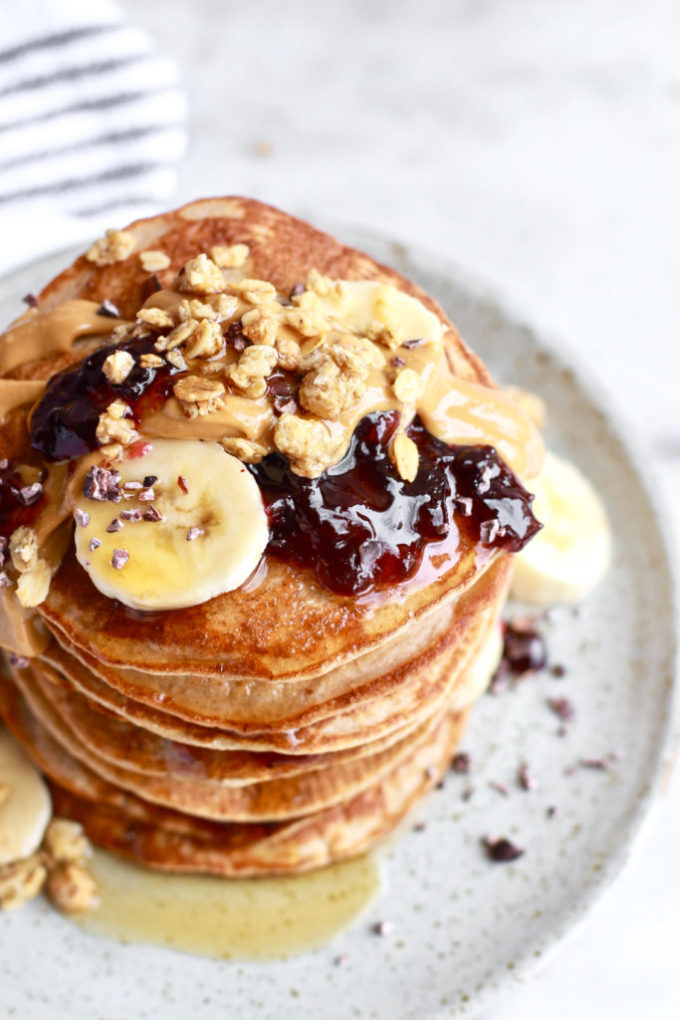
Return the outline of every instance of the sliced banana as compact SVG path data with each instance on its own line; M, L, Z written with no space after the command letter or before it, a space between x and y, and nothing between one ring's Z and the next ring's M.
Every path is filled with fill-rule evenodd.
M439 340L442 334L442 324L437 316L431 312L417 299L401 291L393 285L376 281L337 281L332 287L329 294L320 298L322 310L344 321L357 332L365 332L373 324L378 323L384 326L393 327L399 336L406 340L414 339Z
M125 497L120 503L91 501L79 494L76 512L75 542L77 558L97 588L105 595L137 610L166 610L196 605L239 587L257 567L268 540L268 524L258 484L240 460L224 451L218 443L189 440L159 439L147 444L144 456L130 457L117 464ZM148 520L158 514L162 519Z
M573 464L548 451L543 471L530 485L536 495L532 510L544 527L516 557L512 596L527 602L544 605L578 602L591 592L607 572L611 559L611 530L603 504L590 482Z
M537 394L521 388L513 386L505 386L503 389L504 393L518 406L537 429L541 431L545 429L547 422L547 407L544 399Z
M27 857L36 851L42 842L52 811L50 795L45 783L23 749L4 729L0 728L0 865Z

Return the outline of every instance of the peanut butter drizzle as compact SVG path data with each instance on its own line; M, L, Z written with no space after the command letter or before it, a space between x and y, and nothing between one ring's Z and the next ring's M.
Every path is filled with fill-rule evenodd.
M174 396L166 402L161 410L145 417L143 424L144 435L149 438L176 438L212 440L217 441L226 436L235 436L256 440L265 444L270 452L274 449L272 435L276 419L272 406L266 398L253 399L228 392L224 405L215 411L200 418L187 419Z
M98 314L98 304L89 300L73 299L63 302L49 311L31 309L16 320L0 337L0 376L23 364L46 357L50 354L69 351L77 338L109 333L121 320Z
M459 379L450 372L441 342L428 340L410 349L398 348L405 367L414 369L423 379L423 392L414 409L431 433L451 445L492 444L520 477L530 477L540 470L543 454L542 439L521 410L500 390ZM0 338L0 375L19 365L58 352L69 351L77 338L108 333L121 321L99 315L97 303L74 298L49 311L31 310L15 322ZM174 397L167 401L163 409L148 416L141 425L147 438L178 438L216 440L229 435L258 441L269 451L274 450L273 431L277 420L271 403L266 397L255 400L228 391L222 408L208 415L187 420ZM330 433L338 435L338 459L344 454L347 440L363 416L374 411L401 409L383 370L371 369L365 394L335 421L325 421ZM37 400L44 384L36 381L0 380L0 418L13 408ZM145 304L173 312L187 295L165 289L152 296ZM223 360L233 361L232 351Z
M33 404L41 397L46 385L45 381L35 380L24 380L0 379L0 421L4 420L11 411L26 404Z
M414 410L433 435L450 445L492 445L521 478L533 477L541 470L545 448L540 435L523 411L502 390L461 379L451 373L441 341L427 340L409 349L401 346L397 352L404 363L401 367L414 369L423 379L423 390ZM160 411L146 417L141 427L148 438L182 438L218 440L225 436L256 440L269 452L274 452L273 433L277 419L271 402L265 397L255 400L227 392L222 408L201 417L186 419L176 399L171 398ZM342 412L338 419L324 421L330 433L338 436L337 461L345 454L349 438L361 419L371 412L402 409L383 370L372 368L369 372L366 391L361 399ZM186 295L164 289L146 301L146 307L158 307L173 313ZM295 332L283 326L279 332L295 337ZM233 361L233 353L227 352L225 362ZM243 306L236 313L237 319L248 306Z
M404 355L406 366L420 372L427 381L424 393L415 406L415 411L432 434L450 445L492 445L521 478L533 477L540 469L543 456L543 445L539 435L521 410L499 391L452 376L440 344L426 343ZM256 440L269 452L274 452L273 432L278 419L268 398L253 400L227 392L223 407L204 416L187 420L175 398L170 398L161 410L145 418L141 428L147 438L201 439L217 441L226 436ZM336 420L324 421L331 434L338 436L337 460L346 452L347 440L363 417L375 411L399 410L401 406L381 370L371 369L365 394Z
M39 545L43 547L50 537L67 518L71 514L74 504L72 496L74 482L82 479L87 468L79 462L76 471L69 477L67 464L63 463L51 465L43 484L44 508L37 519L34 527L38 540ZM56 567L58 560L52 565Z
M16 654L31 657L41 654L49 644L50 636L34 609L26 609L19 602L12 588L2 587L0 591L0 649L5 649Z
M430 358L421 368L417 364L417 357L407 363L422 374L426 382L423 396L418 403L417 411L424 425L434 436L451 445L492 445L520 478L532 478L540 472L544 457L544 445L540 434L522 410L503 391L452 376L443 351L438 358ZM420 347L412 352L416 357Z

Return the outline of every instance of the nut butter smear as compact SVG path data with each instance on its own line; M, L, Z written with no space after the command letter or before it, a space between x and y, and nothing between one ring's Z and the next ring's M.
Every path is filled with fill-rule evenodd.
M4 376L23 365L46 358L53 354L69 352L79 338L108 335L119 320L108 314L101 314L99 305L88 300L74 299L63 302L48 312L33 308L24 313L0 338L0 376ZM0 421L16 407L33 402L41 396L45 384L42 379L30 380L0 378Z
M321 417L332 440L335 462L342 456L359 419L376 410L402 410L405 417L418 415L431 433L451 445L484 444L494 446L519 477L533 477L542 464L542 445L538 434L521 410L501 391L454 377L448 368L439 320L416 300L383 283L333 281L330 295L319 297L313 290L304 293L318 298L317 317L306 322L304 309L299 312L301 329L310 330L319 320L326 332L328 346L338 341L352 356L357 350L360 360L365 352L347 340L387 326L377 317L382 306L388 307L400 326L405 343L399 343L399 333L386 347L371 342L360 394L331 418ZM273 435L277 419L272 390L257 396L245 386L229 388L211 414L187 415L186 403L171 396L143 418L143 434L149 438L221 439L227 435L259 443L268 454L276 448ZM94 302L72 299L47 312L30 310L0 338L0 372L4 374L22 364L71 349L78 338L110 333L117 321L100 315ZM315 338L306 341L290 323L299 321L277 302L270 317L282 342L300 347L286 364L314 363ZM154 308L167 315L166 329L186 315L187 295L173 290L161 290L144 304L142 314ZM31 399L42 383L21 380L25 390L11 387L15 380L0 380L0 414ZM238 351L227 342L225 349L198 368L203 376L220 379L219 369L232 367L238 360ZM229 309L233 323L254 310L267 322L264 312L241 301ZM219 315L220 302L207 295L200 313ZM263 376L245 376L253 383ZM149 325L165 321L151 318Z
M69 351L78 338L108 334L119 320L109 314L101 314L99 305L88 300L72 299L63 302L49 311L44 311L34 308L27 311L2 335L0 346L0 374L5 374L20 365L49 356L54 353Z

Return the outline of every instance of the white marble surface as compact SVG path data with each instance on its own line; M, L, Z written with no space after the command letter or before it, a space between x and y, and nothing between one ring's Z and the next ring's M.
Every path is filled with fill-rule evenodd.
M190 147L180 177L178 200L213 193L248 193L320 222L361 223L444 252L491 285L528 319L572 346L608 390L648 447L650 462L664 471L666 498L680 500L680 421L677 414L680 379L680 197L680 4L675 0L453 0L247 3L193 0L171 6L156 0L124 0L132 15L149 27L180 66L190 98ZM627 870L585 926L544 970L486 1016L488 1020L550 1020L575 1014L582 1020L607 1018L669 1020L680 1016L680 776L677 772Z

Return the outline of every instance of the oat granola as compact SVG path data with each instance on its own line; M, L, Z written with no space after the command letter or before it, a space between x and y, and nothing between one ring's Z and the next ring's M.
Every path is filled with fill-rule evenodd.
M221 328L217 322L204 319L198 322L190 337L184 352L187 357L192 359L199 358L212 358L219 354L224 346L224 340Z
M96 437L102 445L113 443L119 443L123 446L129 445L138 438L138 433L131 418L126 417L130 411L129 407L124 401L117 399L112 402L100 416L96 431Z
M232 245L216 245L211 248L211 257L216 264L221 268L239 268L243 266L247 260L250 252L249 247L244 244L236 244Z
M274 369L278 361L278 353L276 348L264 344L247 347L240 355L236 364L229 369L228 376L229 380L237 389L248 392L255 390L261 390L261 396L266 392L265 379Z
M192 418L210 413L221 406L225 392L225 387L222 382L195 375L189 375L180 379L174 384L173 392L187 417Z
M418 373L411 369L407 368L403 368L398 372L393 384L393 388L396 398L405 404L415 404L422 392L422 380Z
M128 231L113 229L106 230L104 237L93 244L86 255L87 260L99 266L106 266L125 261L135 248L136 242L134 235Z
M289 413L283 413L274 430L274 442L277 449L290 459L293 470L305 477L313 478L322 473L332 462L332 442L330 434L323 422L313 418L305 418Z
M411 482L415 479L418 471L419 457L417 446L409 436L402 430L398 430L393 437L388 450L390 459L404 481Z
M156 307L150 307L146 308L142 308L138 311L137 316L138 320L151 327L157 330L171 329L174 324L173 319L166 310Z
M217 293L223 290L225 286L225 279L223 273L216 263L202 252L195 258L188 261L183 268L183 272L180 278L180 289L198 294L210 294Z
M40 853L35 853L29 857L0 866L0 910L7 911L14 910L35 897L41 892L47 878L47 870L44 864Z
M91 846L80 823L64 818L57 817L51 820L44 836L43 845L48 860L51 864L83 862L91 856L92 852Z
M38 606L47 598L51 580L52 572L46 560L38 558L36 564L28 571L20 575L17 581L16 594L19 601L26 609Z
M56 907L65 914L80 913L93 909L99 902L97 885L94 879L84 866L78 863L64 863L58 865L51 870L47 878L46 887L49 898Z
M267 453L266 447L256 441L235 437L224 437L220 442L225 451L240 459L244 463L259 463Z
M26 526L19 526L10 537L9 548L12 565L20 574L31 570L36 566L38 558L38 539L34 530Z
M134 357L127 351L119 350L107 356L103 363L102 368L104 374L108 382L114 385L117 385L125 381L135 364Z

